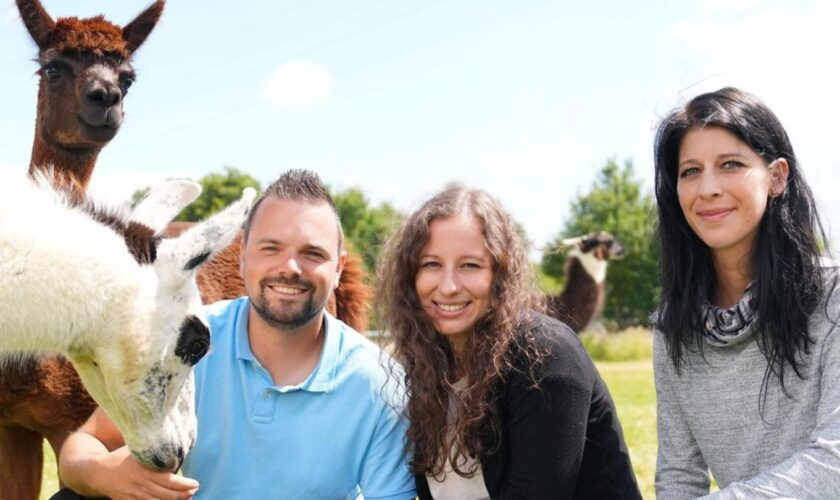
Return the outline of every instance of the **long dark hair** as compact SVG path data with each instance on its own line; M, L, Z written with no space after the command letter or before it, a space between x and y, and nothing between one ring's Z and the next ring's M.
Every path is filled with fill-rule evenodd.
M809 354L812 342L808 329L809 319L820 304L828 287L821 263L820 245L829 243L816 210L812 193L803 177L787 133L774 113L755 96L734 88L725 88L698 96L671 112L659 125L655 142L655 190L659 216L658 233L661 246L660 265L662 288L661 305L654 319L654 326L665 335L667 348L675 368L680 370L685 348L695 347L703 354L701 311L715 284L715 276L709 249L689 226L680 207L676 188L679 150L684 137L689 130L707 127L720 127L735 135L769 164L777 159L784 158L790 167L786 187L783 195L769 199L750 258L750 270L756 299L758 344L767 361L761 392L765 396L768 381L772 374L776 375L783 391L785 368L790 367L802 379L801 354Z
M538 292L526 250L512 220L497 201L484 191L453 186L432 197L411 215L389 242L380 266L378 292L380 315L391 335L395 359L402 364L404 373L392 365L391 374L404 387L408 400L407 407L410 423L406 438L415 474L441 475L447 457L457 473L465 477L476 471L460 469L460 459L467 456L480 458L499 449L501 432L496 401L499 384L513 367L512 348L516 347L527 356L529 367L538 364L541 356L528 333L519 333L528 311L542 310L542 297ZM492 259L493 278L491 307L477 322L466 346L464 359L457 359L446 339L436 332L433 324L421 307L415 284L420 254L430 235L430 225L433 220L455 216L466 211L479 221ZM455 397L456 365L465 372L468 386ZM455 401L454 422L448 424L447 417L450 401Z

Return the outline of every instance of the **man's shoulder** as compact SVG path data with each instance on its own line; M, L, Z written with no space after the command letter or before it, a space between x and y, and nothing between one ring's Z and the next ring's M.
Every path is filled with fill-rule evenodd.
M339 320L331 318L331 327L334 327L340 337L340 344L338 356L338 371L348 378L363 379L373 387L380 388L389 379L389 373L396 373L401 371L400 365L373 341Z
M248 297L241 297L236 299L218 301L204 306L204 310L211 333L214 336L223 331L234 329L240 316L240 312L248 305Z
M340 344L341 362L357 364L364 367L380 366L380 360L390 358L379 346L364 335L336 318L331 317L331 326L340 337Z

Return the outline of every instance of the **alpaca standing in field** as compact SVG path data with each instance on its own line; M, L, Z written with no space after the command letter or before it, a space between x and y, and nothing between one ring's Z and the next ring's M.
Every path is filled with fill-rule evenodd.
M151 193L127 219L96 209L92 204L72 202L66 193L55 191L46 177L37 173L34 180L0 181L0 327L0 352L61 352L71 360L89 392L115 422L136 460L148 467L160 470L175 470L195 440L194 392L191 368L207 351L210 339L194 277L197 267L229 242L245 220L256 193L247 187L241 200L177 238L160 240L156 236L171 218L199 195L200 185L176 180Z
M548 297L548 307L550 315L566 323L578 334L602 313L605 301L605 283L608 261L623 256L624 248L611 234L602 231L564 240L563 245L570 248L565 267L566 282L561 294Z

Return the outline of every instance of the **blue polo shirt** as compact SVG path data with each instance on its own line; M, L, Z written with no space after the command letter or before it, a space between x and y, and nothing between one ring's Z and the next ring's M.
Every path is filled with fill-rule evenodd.
M386 356L379 348L339 320L326 314L326 336L318 365L306 380L295 386L276 386L250 350L247 332L249 299L243 298L215 303L206 308L211 334L211 350L196 366L196 410L198 422L197 444L187 455L182 469L183 475L198 480L200 485L196 498L289 499L406 499L415 497L414 483L403 452L403 440L408 423L382 398L395 398L393 389L385 387L388 377L382 363Z

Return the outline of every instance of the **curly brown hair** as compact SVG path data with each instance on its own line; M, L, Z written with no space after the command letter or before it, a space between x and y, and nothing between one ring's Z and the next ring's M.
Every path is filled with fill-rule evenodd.
M415 474L442 475L447 458L455 472L464 477L473 475L476 470L462 470L462 460L468 457L479 459L498 450L501 442L501 432L497 402L500 386L513 367L512 351L517 347L527 354L531 373L542 357L526 330L521 327L530 311L542 311L544 306L524 244L512 219L495 199L484 191L455 185L447 188L427 201L411 215L389 241L380 262L378 286L379 314L391 336L394 358L403 368L392 365L390 373L405 390L410 423L406 438L406 446L412 457L411 465ZM444 336L436 332L432 321L423 310L415 285L421 251L430 238L430 225L433 220L452 217L466 212L479 220L492 262L493 279L490 309L475 323L462 357L458 359ZM453 385L460 374L468 383L462 391L456 392ZM452 412L451 421L447 422L447 412Z

